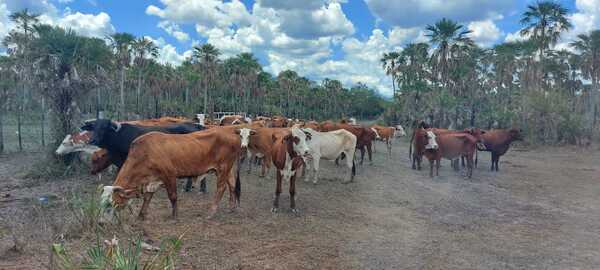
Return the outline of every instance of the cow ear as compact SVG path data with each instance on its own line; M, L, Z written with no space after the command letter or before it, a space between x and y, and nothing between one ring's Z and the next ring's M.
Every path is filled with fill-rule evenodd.
M111 128L116 132L118 132L120 130L121 126L121 124L117 122L113 121L111 121Z
M240 135L241 131L240 129L235 129L234 132L238 135Z

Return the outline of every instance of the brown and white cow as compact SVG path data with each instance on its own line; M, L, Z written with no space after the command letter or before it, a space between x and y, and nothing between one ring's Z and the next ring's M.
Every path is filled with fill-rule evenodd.
M92 132L87 131L83 131L67 135L63 140L59 146L55 151L56 155L64 155L75 152L85 152L89 154L92 154L100 149L99 147L88 144L92 136Z
M230 197L230 206L233 210L238 205L241 190L237 165L238 158L241 150L239 135L225 130L212 129L204 131L185 134L166 134L158 132L151 132L141 136L132 143L128 157L120 171L113 185L105 187L103 197L111 197L114 208L122 208L129 199L138 196L143 196L143 204L138 217L143 220L147 215L147 209L154 192L161 186L165 187L172 206L172 217L177 218L177 178L183 177L200 176L215 170L217 177L217 190L208 215L209 219L216 213L219 202L228 186Z
M273 163L277 170L276 175L277 181L275 194L275 198L273 204L272 212L277 212L279 208L279 199L281 192L283 180L289 180L290 208L293 213L297 213L298 211L295 205L295 189L296 171L304 165L304 160L309 154L310 149L307 145L306 141L309 137L304 132L298 128L292 128L280 133L274 133L271 138L272 144L271 158Z
M395 132L397 130L393 127L387 127L376 125L374 125L370 127L377 135L378 140L384 141L388 150L388 154L391 158L392 152L391 154L392 146L392 138L394 138Z
M449 133L437 135L431 130L426 130L418 128L415 133L415 142L419 142L423 155L430 161L430 177L433 177L434 162L436 166L436 176L439 175L440 160L443 158L454 160L462 156L466 158L467 162L467 177L471 179L473 168L473 159L476 149L477 139L469 134L453 133Z
M413 130L413 133L411 138L411 142L409 150L409 155L412 161L412 169L416 169L421 170L421 164L422 160L423 150L420 143L415 141L417 138L415 137L416 132L424 128L420 127ZM427 128L426 131L432 131L436 136L450 134L468 134L472 136L476 139L476 143L480 144L482 141L482 137L483 131L477 128L460 130L451 130L439 128ZM453 162L453 167L458 171L458 162Z
M251 170L252 162L254 157L265 158L261 164L262 169L261 170L260 177L264 177L269 170L272 162L273 135L278 134L284 134L290 131L288 128L254 128L248 143L249 161L248 174Z

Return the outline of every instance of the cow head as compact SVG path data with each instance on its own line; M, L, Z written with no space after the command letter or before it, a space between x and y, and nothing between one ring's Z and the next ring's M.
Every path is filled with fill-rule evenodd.
M111 206L114 208L119 209L124 207L129 199L136 197L139 193L137 189L125 189L119 186L103 186L103 192L101 196L101 205L105 208Z
M293 147L294 152L303 157L305 157L309 155L309 148L306 142L307 140L307 136L305 132L298 128L291 128Z
M374 133L375 135L375 139L377 140L381 140L381 138L378 131L373 127L369 129L371 129Z
M513 140L517 141L521 141L523 140L522 129L519 129L513 128L509 130L510 135L512 139Z
M476 139L476 144L477 142L478 149L482 149L482 150L486 149L483 136L483 135L487 132L478 128L471 128L469 129L465 129L466 132L471 135Z
M436 140L436 136L433 131L426 131L424 135L427 141L427 143L425 147L426 150L437 150L439 147Z
M406 132L405 131L401 125L396 125L395 128L396 133L395 131L396 136L401 137L402 137L406 136Z
M105 147L105 136L109 133L113 132L117 132L121 129L121 124L111 120L107 119L98 119L91 121L87 121L80 129L88 131L93 131L92 137L89 144L95 145L101 147Z
M89 141L92 134L87 131L83 131L83 132L72 134L67 135L55 151L56 155L63 155L68 154L74 152L78 152L82 151L87 152L92 152L98 150L98 148L89 144Z
M241 139L241 145L242 149L247 148L249 144L250 138L250 136L252 136L256 134L256 131L251 129L245 128L241 128L243 129L237 129L236 128L235 133L239 135Z

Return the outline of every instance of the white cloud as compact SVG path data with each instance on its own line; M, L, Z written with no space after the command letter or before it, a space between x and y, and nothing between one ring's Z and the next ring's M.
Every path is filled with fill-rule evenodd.
M294 38L307 39L317 38L327 36L341 36L352 35L355 30L353 24L345 16L339 3L331 3L326 6L322 6L314 10L300 10L296 9L292 10L278 10L280 21L280 27L281 31Z
M479 45L483 47L489 47L493 45L503 34L501 31L492 20L485 20L483 21L476 21L469 23L467 28L473 32L469 36Z
M4 38L9 32L12 27L12 23L9 18L9 14L5 3L0 2L0 40L4 39Z
M400 1L378 0L366 0L368 7L375 16L393 26L412 27L433 23L440 18L445 17L458 21L465 22L484 20L496 17L514 7L518 0L404 0Z
M92 37L98 37L102 38L115 32L115 27L110 23L111 18L107 13L101 12L96 15L90 14L84 14L79 12L71 13L68 9L62 17L57 17L47 14L42 14L40 17L40 22L58 26L67 29L71 29L81 35Z
M192 55L192 51L190 50L185 51L183 54L179 54L174 46L166 42L162 37L155 39L147 35L146 38L152 40L155 45L159 47L159 56L156 61L162 64L170 64L176 66L180 65L184 60Z
M189 35L181 30L178 24L167 21L163 21L159 22L158 27L164 30L169 34L174 37L180 42L184 42L188 40L189 40Z
M600 28L600 0L575 0L576 12L568 16L573 26L572 30L562 35L560 40L555 49L562 49L573 50L569 43L575 40L578 34L588 33L593 30Z
M59 3L64 4L70 3L74 1L75 0L58 0Z

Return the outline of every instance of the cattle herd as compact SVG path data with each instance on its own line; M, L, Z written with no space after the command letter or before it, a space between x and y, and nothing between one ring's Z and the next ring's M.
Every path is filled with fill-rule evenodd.
M123 208L131 198L144 198L138 218L143 219L147 217L148 206L153 195L161 186L165 188L172 206L172 217L177 218L177 179L187 179L185 191L191 190L194 180L200 182L200 191L206 192L205 176L213 172L216 176L216 191L208 214L209 218L213 216L226 190L229 194L229 206L232 210L239 206L241 191L240 171L246 162L248 174L256 164L261 163L260 177L265 177L273 164L276 172L276 188L272 211L277 213L283 181L289 181L290 207L292 212L297 212L295 201L295 183L297 176L317 184L319 177L319 164L322 159L345 163L345 174L341 177L344 184L354 181L358 164L362 165L366 152L371 163L375 140L384 141L390 158L393 139L407 135L401 125L387 127L378 125L368 126L358 125L354 119L337 122L327 121L321 123L281 117L256 117L252 119L235 115L227 116L210 123L203 123L193 120L172 117L124 122L118 122L105 119L88 120L81 126L82 131L67 136L55 152L60 155L76 152L87 155L86 159L91 161L92 174L99 174L113 165L119 170L112 186L105 186L101 198L109 216L113 216L113 209ZM452 160L452 167L458 171L462 159L462 166L466 166L466 177L470 178L477 163L477 151L491 151L492 162L491 170L499 171L498 160L506 152L513 141L523 139L519 129L500 129L484 131L476 128L461 130L450 130L431 127L422 122L413 126L409 153L412 163L412 168L420 170L423 156L429 160L431 177L439 173L441 158ZM355 155L356 150L360 150L360 157Z

